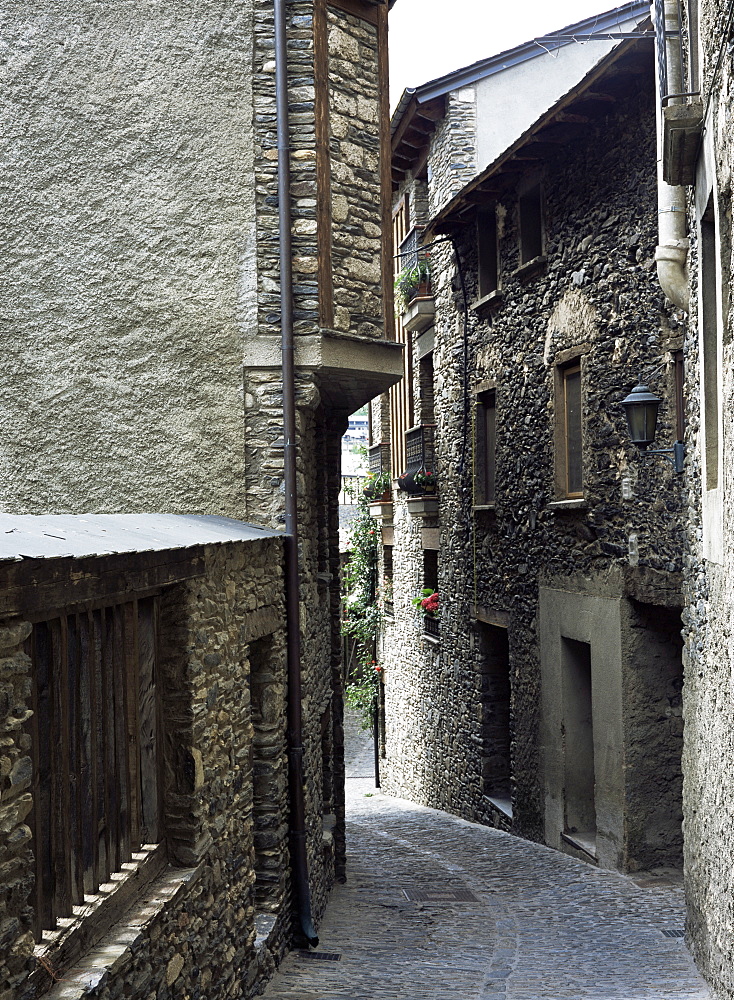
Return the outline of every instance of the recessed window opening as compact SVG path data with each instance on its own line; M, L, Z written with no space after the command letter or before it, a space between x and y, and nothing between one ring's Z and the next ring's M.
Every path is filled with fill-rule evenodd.
M478 212L477 221L478 280L478 295L482 298L497 290L499 283L499 265L497 233L496 211L494 207L490 210L483 210Z
M477 395L475 418L476 447L475 454L475 504L479 506L487 506L495 504L496 428L496 390L488 390Z
M383 547L383 601L385 613L391 615L394 613L393 580L393 546L387 545Z
M576 363L563 369L561 373L563 400L563 419L565 462L565 491L568 498L581 497L583 488L582 461L582 414L581 369L580 364Z
M420 423L424 425L435 423L434 399L434 373L433 352L429 352L420 360L419 375L419 387L420 397L419 401Z
M425 549L423 553L423 588L430 589L434 592L438 592L438 551Z
M701 222L700 273L702 313L701 318L703 365L703 417L705 441L705 480L707 490L717 489L719 481L719 406L718 383L719 357L718 338L717 265L718 243L715 213L712 194Z
M542 255L543 251L542 189L539 183L520 196L519 201L520 262L521 264L525 264Z

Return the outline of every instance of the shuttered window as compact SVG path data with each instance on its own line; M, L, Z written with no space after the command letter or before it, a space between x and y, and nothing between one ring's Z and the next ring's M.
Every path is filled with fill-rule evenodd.
M74 910L127 863L142 845L155 845L161 837L160 812L159 746L156 690L157 598L151 597L77 613L65 613L35 624L28 644L33 666L33 715L31 723L34 759L34 808L31 818L36 860L35 935L40 942L43 930L55 930L59 919L79 915Z

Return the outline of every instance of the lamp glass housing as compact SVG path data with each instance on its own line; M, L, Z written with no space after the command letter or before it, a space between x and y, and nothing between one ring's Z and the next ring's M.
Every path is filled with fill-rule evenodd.
M621 403L625 410L630 438L633 444L642 449L646 448L654 441L659 407L661 399L650 392L647 386L640 382Z

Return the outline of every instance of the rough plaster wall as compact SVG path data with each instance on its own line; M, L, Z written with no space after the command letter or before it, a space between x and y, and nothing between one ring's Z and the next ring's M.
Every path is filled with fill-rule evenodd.
M251 69L252 3L246 0L234 8L221 0L141 5L125 0L109 9L85 0L44 5L6 4L3 20L3 194L2 269L6 283L3 335L6 379L0 405L4 430L0 467L4 508L15 511L119 511L156 510L238 514L243 508L242 386L240 368L244 342L252 332L253 232Z
M513 727L514 831L541 839L543 831L538 742L540 676L537 625L538 583L564 588L571 578L586 576L601 580L623 568L669 581L674 590L682 566L683 492L671 468L661 463L642 465L627 440L619 401L633 385L638 370L649 371L683 338L679 318L666 307L655 276L653 255L657 241L654 127L651 81L648 88L547 163L545 181L548 269L523 282L519 276L515 200L507 196L500 234L503 302L492 317L471 311L469 330L469 384L491 380L497 384L496 510L471 513L471 422L465 449L462 322L453 257L441 247L435 251L436 335L434 387L438 428L441 628L440 654L421 650L415 616L408 602L420 587L420 540L414 527L409 529L395 500L395 624L388 627L382 653L385 666L387 730L385 782L390 791L489 822L502 823L481 798L480 693L471 659L473 603L508 617ZM554 364L560 352L585 347L585 509L557 511L547 505L556 499L554 465ZM470 303L477 298L474 230L468 226L459 245ZM658 441L666 444L672 439L672 406L661 407ZM663 371L657 384L662 397L673 399L671 375ZM629 566L629 534L638 535L637 566ZM632 497L623 501L621 479L630 479ZM617 577L616 590L602 596L619 597L624 585ZM429 707L436 716L427 727L424 716Z
M724 552L722 566L705 560L702 553L701 502L701 464L699 451L700 395L698 356L698 256L695 238L695 215L688 214L693 238L690 259L692 305L687 334L688 480L689 488L688 555L685 563L686 605L683 613L685 646L684 727L684 819L686 891L688 906L687 936L698 964L721 998L734 998L734 904L731 891L731 873L734 866L734 799L732 795L734 712L731 695L734 673L734 500L731 489L734 466L734 433L729 415L734 405L732 309L725 328L722 360L723 390L719 403L723 411ZM713 87L710 124L705 136L714 143L714 164L720 199L720 219L732 226L731 164L734 139L732 124L732 86L734 75L730 52L725 48L717 79L713 76L721 45L728 45L725 29L728 6L721 0L702 0L699 6L704 93ZM723 246L721 257L724 294L732 302L734 274L730 247Z

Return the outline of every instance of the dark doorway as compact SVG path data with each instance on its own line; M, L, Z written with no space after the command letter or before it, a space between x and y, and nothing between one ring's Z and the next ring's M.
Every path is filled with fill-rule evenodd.
M477 626L477 668L481 683L482 726L481 730L482 750L482 777L484 794L505 813L511 815L512 788L511 743L511 690L508 635L507 629L479 622Z
M563 738L564 758L564 805L565 833L591 854L595 854L596 830L595 782L592 698L591 647L586 643L562 637Z

